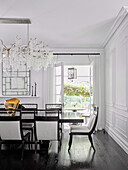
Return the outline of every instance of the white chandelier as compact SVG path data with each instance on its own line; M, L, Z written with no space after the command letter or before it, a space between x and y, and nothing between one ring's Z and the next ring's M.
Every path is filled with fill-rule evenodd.
M14 70L16 70L23 65L27 64L27 67L30 69L37 70L37 71L41 69L41 68L45 68L43 69L46 70L48 66L53 64L54 63L54 59L52 51L49 50L48 47L43 44L41 40L39 43L36 38L34 39L30 39L27 46L25 46L21 45L21 38L17 38L19 37L17 35L15 43L10 46L10 48L7 48L4 44L2 40L0 40L0 63L3 62L4 64L4 69L7 69L11 67Z

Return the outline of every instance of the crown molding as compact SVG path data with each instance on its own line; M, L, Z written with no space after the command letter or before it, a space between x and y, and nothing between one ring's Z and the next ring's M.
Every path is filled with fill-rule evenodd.
M57 47L59 48L54 48L50 49L54 52L52 53L103 53L104 51L104 49L102 48L68 48L70 47L65 48L61 48Z
M128 6L123 6L120 11L116 18L116 19L109 31L103 43L103 47L105 47L113 35L116 31L127 16L128 14Z
M49 43L49 47L53 49L61 49L59 48L66 49L91 49L89 48L96 49L102 49L103 47L101 43L97 44L99 43L95 44L91 44L93 43L89 44L85 44L87 43L81 44L77 44L69 43L63 44L65 43L59 43L61 44L56 43L52 44L53 43Z

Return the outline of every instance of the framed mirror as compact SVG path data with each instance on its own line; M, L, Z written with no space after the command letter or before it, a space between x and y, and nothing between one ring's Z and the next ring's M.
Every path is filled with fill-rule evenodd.
M18 70L12 70L12 68L11 67L7 69L3 69L6 67L4 67L4 63L2 63L2 95L5 96L13 96L11 95L20 96L26 96L30 95L30 71L27 67L27 65L21 66L23 67L16 69Z

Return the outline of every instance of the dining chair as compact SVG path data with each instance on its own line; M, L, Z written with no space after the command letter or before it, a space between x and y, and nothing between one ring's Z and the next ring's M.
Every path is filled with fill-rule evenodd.
M30 118L34 119L34 114L37 114L38 104L32 103L22 103L20 107L20 108L22 111L21 118L24 119L25 118L26 119L30 119ZM34 123L26 122L27 123L22 123L22 129L25 131L30 131L31 133L31 144L33 140L34 134ZM32 143L31 145L32 148Z
M1 145L4 144L22 144L22 147L21 160L23 160L24 151L24 147L25 141L27 138L29 143L30 137L30 133L23 133L22 129L21 116L21 110L16 110L18 116L8 116L10 115L6 116L0 116L0 151L1 149Z
M40 115L36 115L35 113L35 117L34 119L35 123L34 127L35 137L35 155L37 155L37 144L40 144L40 141L59 141L59 117L57 116L50 116L46 115L42 116L44 114L41 114L41 110L40 111ZM42 110L43 113L45 111L43 110Z
M45 104L45 109L50 111L51 110L59 110L59 119L62 118L62 104ZM59 128L61 136L62 134L62 123L59 123ZM47 110L46 112L48 112Z
M75 125L71 126L69 136L70 134L69 144L68 151L70 151L72 144L73 136L75 135L79 136L77 135L87 135L91 144L91 146L94 150L95 152L95 148L93 142L92 135L95 130L97 124L99 111L99 107L95 107L94 110L93 114L91 114L89 121L87 125L81 126Z

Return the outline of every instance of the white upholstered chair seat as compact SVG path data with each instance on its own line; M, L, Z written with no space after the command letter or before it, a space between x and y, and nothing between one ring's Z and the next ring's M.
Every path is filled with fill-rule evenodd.
M72 133L86 133L87 131L87 133L91 130L86 126L80 126L82 127L78 126L80 127L72 127L71 130Z
M96 116L97 115L92 114L90 117L88 124L83 126L79 125L71 125L70 127L70 131L73 132L77 131L78 132L89 132L92 128L94 124Z

